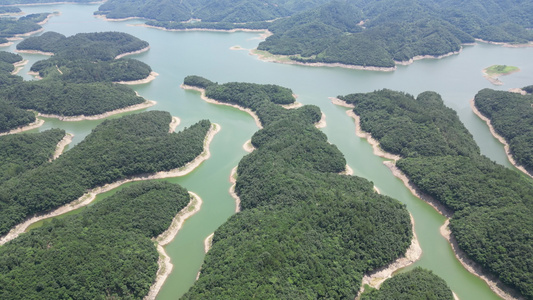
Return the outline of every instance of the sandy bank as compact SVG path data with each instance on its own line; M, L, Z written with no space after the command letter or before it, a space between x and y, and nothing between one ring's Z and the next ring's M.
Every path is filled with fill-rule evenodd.
M198 28L176 29L167 29L167 28L150 25L144 24L137 24L132 26L138 26L157 29L165 31L196 31L217 32L225 32L232 33L241 31L242 32L255 32L262 33L260 37L264 39L269 36L273 34L272 33L266 29L255 29L237 28L228 30L222 29L214 29Z
M407 61L395 61L394 60L395 64L402 65L408 65L413 63L418 60L427 59L440 59L454 55L460 54L462 51L462 46L461 49L458 51L453 52L449 52L449 53L437 56L435 55L419 55L414 57Z
M159 267L154 284L152 285L148 294L143 298L146 300L150 300L155 299L163 284L170 274L173 268L170 258L163 247L172 241L182 227L185 221L200 210L202 203L202 199L196 194L189 191L191 198L191 202L175 216L169 228L155 239L154 240L158 243L157 248L160 255L158 262Z
M207 253L210 249L212 245L212 242L214 237L214 233L211 233L204 241L204 252Z
M115 83L129 85L135 85L148 83L154 80L159 74L153 71L146 77L146 78L138 80L130 81L125 81L113 82Z
M237 45L230 47L230 50L248 50L249 52L249 49L242 48L240 45Z
M481 266L480 266L475 262L468 258L467 254L459 248L457 241L451 232L449 228L449 219L447 219L445 223L440 227L440 232L443 237L449 242L455 254L456 258L460 261L464 268L468 270L471 273L479 277L488 284L491 290L503 299L508 300L525 299L515 294L516 293L504 285L499 279L492 275L484 272Z
M250 109L242 107L238 105L221 102L210 98L206 97L205 93L205 89L200 88L186 85L181 83L180 87L186 90L192 90L199 91L201 94L201 98L206 102L220 105L224 105L234 107L251 115L254 119L256 124L259 129L263 128L261 123L257 114Z
M256 148L252 145L251 140L246 141L243 145L243 149L247 152L250 153L254 151L255 149Z
M65 121L69 122L73 121L92 120L96 120L106 118L113 115L122 113L132 111L138 110L150 107L156 104L157 102L150 100L145 101L145 102L127 107L107 112L102 114L89 116L82 115L78 116L65 116L49 114L44 114L40 113L37 115L46 118L55 118L61 121Z
M517 163L512 156L509 145L505 139L505 138L498 134L494 128L491 123L491 120L485 116L479 111L475 105L474 100L475 99L471 99L470 102L471 107L473 112L488 125L490 131L493 136L497 139L504 145L504 149L508 159L511 164L524 173L533 178L533 174L529 172L522 166Z
M355 132L358 137L365 138L368 142L373 148L373 153L376 155L386 159L390 159L396 161L402 158L398 155L393 154L383 151L380 147L379 142L372 137L370 133L365 132L361 130L360 121L360 117L353 112L353 110L346 110L346 114L354 119L355 123ZM337 98L331 98L333 104L349 108L353 108L354 106L347 103Z
M14 43L12 42L8 42L0 44L0 47L7 47L12 45Z
M17 34L12 37L8 38L5 39L9 40L18 40L23 39L23 37L31 36L31 35L44 31L44 28L40 28L40 29L33 31L21 34Z
M169 133L170 133L174 132L177 127L181 122L181 120L177 117L173 116L172 119L171 123L169 125Z
M346 171L341 172L340 175L353 175L354 173L353 169L348 165L346 165L345 170Z
M315 127L318 129L327 127L326 116L322 111L321 119L316 123L315 122Z
M6 132L2 132L1 131L0 136L18 133L25 131L31 130L39 127L43 125L46 122L42 119L38 119L37 117L36 121L25 126L19 127Z
M280 105L284 108L287 109L296 109L303 106L303 104L299 102L294 102L294 103L284 105ZM297 96L293 94L293 97L296 98Z
M28 71L27 74L33 76L35 80L41 80L42 78L38 72L30 71Z
M236 213L240 212L240 205L241 201L239 196L236 194L235 189L237 177L237 168L239 167L235 166L231 171L229 179L231 184L229 191L230 194L235 200L236 205L235 212Z
M37 23L35 23L39 25L43 25L45 24L54 16L60 15L60 12L56 11L54 12L49 14L43 21Z
M148 46L144 48L139 50L125 53L119 55L115 57L115 59L119 59L126 56L130 55L139 54L148 51L150 48L150 46Z
M105 21L114 22L119 22L131 20L150 20L142 17L134 17L120 18L114 19L116 18L109 18L105 15L94 15L95 18L101 19Z
M380 268L364 276L362 280L362 286L356 299L358 299L364 290L364 285L368 285L374 288L378 289L383 282L388 279L392 277L392 274L398 270L408 266L421 258L422 252L415 230L414 225L415 227L414 219L412 215L410 215L413 235L411 243L404 256L399 258L395 261L386 267Z
M27 230L30 225L36 222L72 211L89 204L95 199L96 195L109 191L116 188L125 183L136 181L157 179L183 176L189 173L210 157L209 146L214 136L220 129L219 125L213 123L211 128L207 134L204 143L204 151L192 161L182 167L167 171L158 172L153 174L142 174L117 181L116 182L92 189L88 190L84 195L77 199L52 211L34 215L14 227L4 236L0 238L0 246L11 240L15 239L19 235Z
M19 71L23 69L23 67L30 61L26 60L21 60L23 61L17 62L13 64L15 68L11 73L12 75L16 75Z
M50 162L58 158L63 152L65 147L71 143L74 136L73 134L67 133L59 143L57 144L56 149L54 153L52 158L49 160Z
M45 52L37 50L18 50L18 49L14 51L18 53L35 54L50 56L52 56L55 54L51 52Z
M511 72L505 73L501 73L489 75L487 72L487 68L486 68L482 70L483 77L493 84L498 86L503 85L503 83L499 78L500 76L504 76L512 74L520 71L520 69Z
M368 66L352 65L337 63L316 63L318 62L311 63L307 63L291 60L289 55L275 55L268 52L255 49L249 51L250 55L258 56L258 59L263 60L261 61L289 64L316 67L337 67L351 69L373 71L383 71L388 72L396 70L396 66L392 67L378 67Z
M507 91L511 92L516 93L523 95L527 95L527 92L519 88L512 88Z

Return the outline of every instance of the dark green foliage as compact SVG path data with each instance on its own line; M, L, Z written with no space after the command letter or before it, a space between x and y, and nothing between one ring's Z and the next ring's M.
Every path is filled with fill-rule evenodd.
M523 166L528 171L533 172L533 95L521 95L516 93L486 89L482 89L475 97L474 102L477 109L485 116L491 120L491 124L499 135L503 136L510 146L510 150L512 155L518 164ZM528 88L526 87L526 93Z
M201 153L205 136L210 127L210 121L203 120L179 133L169 133L170 113L157 111L148 112L105 121L94 129L86 139L52 162L24 173L0 186L0 234L4 234L14 225L33 213L46 211L75 200L81 196L86 190L135 175L171 170L183 166Z
M533 94L533 85L529 85L531 86L527 86L523 88L521 89L525 91L529 94Z
M40 133L7 135L0 137L0 184L26 171L37 167L49 161L52 157L58 143L65 136L65 131L58 129L51 129Z
M3 132L23 126L33 122L36 120L35 113L21 109L5 102L0 99L0 132ZM2 78L1 73L0 75L0 81Z
M13 53L4 51L0 51L0 61L3 62L7 63L12 64L19 62L23 60L22 56L21 56L18 54Z
M447 285L445 281L430 271L418 267L408 272L399 274L385 281L381 286L379 290L373 290L368 293L366 292L362 295L361 300L388 300L392 299L397 300L425 300L429 299L440 300L453 300L454 298L452 291Z
M158 21L147 21L146 24L150 26L160 27L171 30L201 29L225 30L242 29L267 29L270 24L269 22L260 22L240 23L218 22L190 22L186 23L180 22Z
M0 6L0 14L14 14L21 13L21 9L17 7L6 6L2 6L1 8Z
M19 21L28 21L36 23L39 23L45 20L50 14L51 13L38 13L34 14L30 14L19 18Z
M17 50L35 50L47 52L51 52L64 59L74 60L77 59L101 60L106 61L113 60L117 55L140 50L149 46L147 42L139 39L127 33L115 32L81 33L69 37L53 32L46 32L43 35L26 39L17 45Z
M207 86L207 91L218 88L215 99L227 103L233 103L252 109L257 113L265 127L252 136L252 144L258 149L243 158L239 164L236 191L240 198L242 211L231 218L215 232L213 246L206 257L199 279L183 299L278 299L355 298L364 273L387 264L403 254L409 245L412 236L409 216L404 206L391 198L374 193L372 183L358 177L338 175L345 167L345 159L336 147L328 143L326 136L312 125L321 114L309 105L289 111L278 106L264 89L261 85L240 83L216 84L199 77L187 77L185 83ZM263 96L250 100L254 90ZM291 91L286 91L287 98Z
M110 298L133 299L141 299L147 294L156 274L158 267L157 261L159 256L150 238L155 237L168 228L174 216L188 204L189 198L187 191L179 186L164 182L143 182L127 188L85 210L79 214L52 221L23 235L0 248L0 299L106 299Z
M36 31L43 28L35 22L30 19L28 20L21 20L13 18L3 17L0 20L0 38L4 39L6 38L10 38L14 37L19 34L23 34L31 32Z
M142 97L137 96L131 88L122 85L109 83L86 83L82 84L66 83L55 80L42 80L38 81L28 81L11 87L0 93L7 102L18 107L25 109L31 109L42 113L67 116L87 115L85 116L95 115L141 103L145 101Z
M361 128L371 133L381 144L384 150L399 154L404 157L397 162L397 167L403 171L420 190L436 199L454 212L450 227L460 247L471 258L506 284L516 289L528 299L533 299L533 278L529 267L533 264L533 182L522 174L499 165L479 153L478 147L455 113L450 109L445 107L437 94L433 92L422 93L416 98L400 92L383 90L366 94L354 94L339 98L355 105L354 111L361 116ZM524 96L508 94L483 89L477 96L490 95L496 99L500 93L507 99ZM497 101L486 106L497 111L495 107L511 105ZM519 117L508 127L516 129ZM531 99L529 104L521 110L530 110Z

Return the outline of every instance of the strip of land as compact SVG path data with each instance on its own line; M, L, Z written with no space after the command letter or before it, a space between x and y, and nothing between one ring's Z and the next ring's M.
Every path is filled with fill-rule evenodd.
M139 54L148 51L150 48L150 46L148 46L144 48L139 50L125 53L119 55L115 57L115 59L119 59L126 56L135 54Z
M12 75L16 75L19 71L23 69L23 67L30 61L26 60L21 60L23 61L17 62L13 64L15 68L11 73Z
M71 143L74 136L73 134L67 133L59 143L57 144L56 149L54 153L52 158L48 161L51 161L57 159L63 152L66 146L70 144Z
M437 56L435 55L419 55L414 57L407 61L395 61L394 60L395 64L404 65L409 65L413 63L418 60L427 59L440 59L454 55L460 54L462 51L462 47L461 50Z
M127 112L143 109L150 107L156 104L158 102L150 100L147 100L143 103L142 103L123 108L107 112L102 114L89 116L82 115L78 116L65 116L50 114L44 114L40 113L37 115L46 118L55 118L61 121L65 121L69 122L87 120L96 120L106 118L110 116L122 113Z
M41 126L46 122L42 119L37 118L36 121L25 126L20 127L13 129L9 131L0 133L0 136L18 133L25 131L31 130L37 128Z
M476 107L473 99L471 99L470 104L473 112L481 119L487 124L491 133L498 141L504 145L504 149L507 157L510 163L519 170L529 176L533 178L533 174L529 173L525 168L517 163L514 159L511 152L510 147L508 143L505 138L498 134L492 125L491 120L482 114Z
M147 78L137 80L129 81L125 81L113 82L115 83L129 85L136 85L148 83L154 80L159 74L153 71L146 77Z
M236 204L235 213L241 212L240 211L240 205L241 201L239 196L236 194L235 189L237 177L237 166L231 170L231 171L229 179L231 184L229 191L229 192L233 199L234 198Z
M36 50L18 50L18 49L14 51L18 53L35 54L50 56L52 56L55 54L51 52L47 52Z
M27 230L28 227L34 223L48 218L55 217L87 205L93 201L97 195L114 189L126 183L136 181L158 179L183 176L189 173L210 157L210 152L209 147L213 138L220 130L220 125L213 123L204 140L204 151L192 161L182 167L168 171L159 172L152 174L143 174L124 179L119 181L89 190L82 196L76 200L47 213L37 214L11 229L9 233L0 238L0 246L9 241L14 239Z

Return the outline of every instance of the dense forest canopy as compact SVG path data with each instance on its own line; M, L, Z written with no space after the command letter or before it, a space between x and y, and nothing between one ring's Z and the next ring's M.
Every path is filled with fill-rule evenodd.
M175 215L189 203L190 196L184 188L167 182L144 182L123 189L107 199L84 209L81 213L54 220L15 239L0 248L0 298L6 299L142 299L148 292L156 277L159 255L151 238L156 237L168 228Z
M360 286L363 274L391 262L403 254L409 245L412 235L409 215L404 206L394 199L379 195L373 191L373 184L362 178L338 174L345 169L346 161L337 147L328 143L326 135L314 127L314 123L320 120L320 109L307 105L297 109L284 109L279 104L294 102L291 90L277 86L233 82L224 84L218 84L197 76L188 76L183 83L206 89L206 95L221 102L236 104L253 110L259 117L264 127L253 136L252 143L256 150L243 158L239 164L236 191L240 198L242 211L232 217L215 232L212 246L205 259L199 279L183 299L241 299L354 298Z
M530 172L533 172L533 95L521 95L516 93L486 89L478 92L474 99L474 103L477 109L485 116L491 120L491 124L499 135L504 137L510 146L510 151L516 162Z
M416 97L403 93L387 90L381 90L372 93L338 96L342 100L355 105L354 112L361 116L361 128L369 132L379 141L383 149L403 156L396 164L421 191L431 196L454 212L450 225L451 230L457 241L460 248L472 259L485 269L494 274L504 283L517 290L528 299L533 299L533 278L530 271L533 261L533 181L520 173L497 164L479 153L479 149L470 135L453 110L445 107L439 95L433 92L425 92Z
M410 271L396 275L383 283L379 290L373 290L370 292L365 292L360 299L363 300L424 300L430 299L437 300L450 300L455 299L451 290L447 285L445 281L430 271L418 267Z
M32 14L18 18L12 17L0 17L0 44L6 43L8 42L7 38L12 38L18 35L24 34L36 31L42 29L42 28L38 23L46 19L51 13L40 13L38 14ZM0 7L2 9L9 11L8 7Z
M186 29L195 28L228 30L237 28L266 29L275 34L259 44L258 49L281 55L288 55L291 59L306 63L338 63L363 66L393 68L397 61L404 62L418 56L440 56L459 51L463 43L471 43L478 39L495 42L516 43L526 43L533 40L533 33L529 29L533 27L533 4L526 0L501 3L494 0L485 1L479 0L464 1L454 0L443 1L433 0L398 0L366 1L361 0L333 1L318 0L314 1L264 1L252 0L230 1L225 0L209 1L155 1L137 0L133 6L130 0L109 0L99 8L98 14L103 14L110 18L141 17L151 20L146 24L171 29ZM200 19L201 22L183 23L191 19Z
M166 112L151 111L105 121L99 125L80 143L53 161L14 177L0 185L0 234L5 234L13 226L32 214L50 210L75 200L82 196L87 190L136 175L166 171L181 167L202 153L204 145L204 139L210 127L210 121L204 120L178 133L169 133L170 114Z

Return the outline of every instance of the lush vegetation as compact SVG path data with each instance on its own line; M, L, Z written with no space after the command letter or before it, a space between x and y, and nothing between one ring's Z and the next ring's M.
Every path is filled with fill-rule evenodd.
M53 161L14 177L0 185L0 234L4 234L13 226L32 214L50 210L75 200L84 194L86 190L132 176L182 167L201 153L205 136L210 127L210 121L203 120L179 133L169 133L170 113L156 111L143 113L105 121L99 125L80 143Z
M485 116L491 120L491 123L497 133L504 137L510 146L510 150L517 163L523 166L529 171L533 172L533 111L533 95L522 95L515 93L487 89L483 89L475 96L474 103L477 109Z
M22 12L20 8L16 7L7 6L4 6L0 7L0 14L17 14Z
M397 275L385 281L381 286L379 290L374 289L370 292L366 292L362 295L361 300L388 300L392 299L397 300L425 300L429 299L440 300L450 300L454 299L452 292L445 281L430 271L418 267L408 272Z
M65 131L58 129L51 129L40 133L24 134L8 135L0 137L0 184L30 169L33 169L49 161L52 157L58 143L65 135Z
M533 94L533 85L529 85L531 86L527 86L521 89L523 90L527 93L529 94Z
M15 128L23 126L33 122L36 120L35 113L21 109L5 102L0 99L0 132L5 132Z
M500 65L493 65L489 67L484 69L485 73L490 76L495 76L504 75L518 71L519 71L519 68L514 66Z
M0 96L8 103L20 108L36 110L41 113L65 116L91 115L95 115L145 102L144 98L137 96L135 92L130 88L119 84L107 83L67 83L56 80L41 80L39 81L28 81L13 85L0 91Z
M185 84L205 88L209 97L223 102L237 104L251 109L259 115L264 128L253 136L252 143L256 150L242 159L239 164L236 192L240 197L242 211L232 217L215 232L212 248L206 256L199 279L183 299L242 299L355 298L364 273L389 263L403 254L409 245L412 235L409 215L403 205L391 198L379 195L373 191L373 184L362 178L337 174L344 170L346 162L339 150L328 142L326 135L314 127L321 114L317 107L307 106L290 110L281 108L278 104L292 102L291 91L277 86L241 83L216 84L200 77L190 76L185 79Z
M486 1L474 0L465 2L457 0L444 1L432 0L332 1L326 0L304 1L276 0L264 1L252 0L230 1L223 0L213 1L202 0L173 2L135 0L139 5L131 5L131 1L111 0L101 6L98 13L111 18L142 17L152 20L147 24L170 29L189 29L193 28L230 30L240 28L267 29L275 34L257 46L259 50L264 50L273 54L288 55L291 59L302 62L339 63L353 65L394 68L396 61L408 61L417 56L439 56L458 51L463 43L471 43L478 39L497 42L516 43L526 43L533 40L533 33L526 28L533 28L533 4L526 0L502 3L495 0ZM199 18L201 22L183 22ZM263 22L275 18L275 22Z
M6 38L11 38L16 36L16 35L29 33L30 32L36 31L42 28L38 23L44 20L50 13L43 13L41 14L33 14L26 16L21 17L17 19L12 17L0 17L0 43L3 43L7 42Z
M164 182L143 182L124 189L105 200L85 209L79 214L52 221L23 235L0 248L0 298L5 299L142 299L148 292L154 280L158 267L158 254L151 238L156 237L168 228L174 216L188 204L190 197L186 190L177 185Z
M361 128L371 133L381 144L383 149L403 156L396 164L420 190L436 199L454 212L450 227L460 247L469 257L494 274L504 283L516 289L528 299L533 299L533 279L530 268L533 263L533 196L533 181L522 174L499 165L479 153L478 147L453 110L445 107L439 95L433 92L425 92L416 97L404 93L387 90L382 90L371 93L340 96L342 100L355 105L354 112L361 116Z

